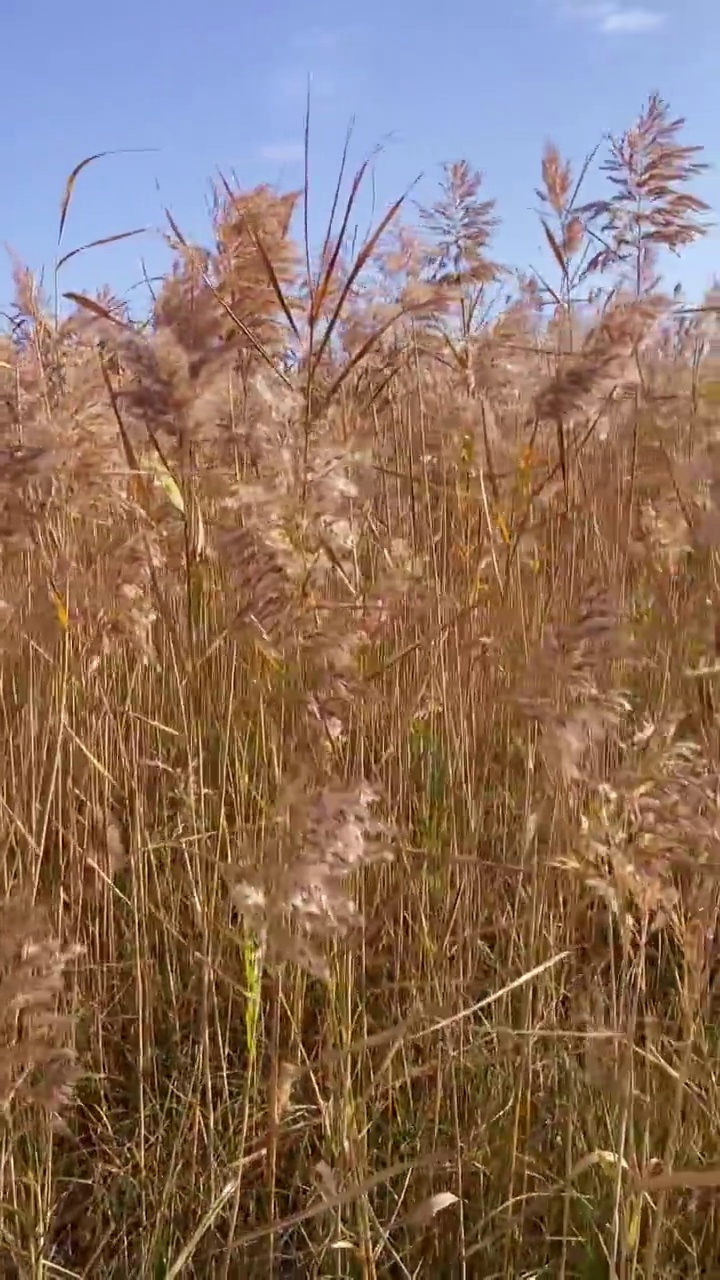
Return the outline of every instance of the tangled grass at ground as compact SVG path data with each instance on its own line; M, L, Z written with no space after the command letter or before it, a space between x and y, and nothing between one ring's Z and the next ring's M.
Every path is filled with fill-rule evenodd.
M210 250L192 246L171 226L175 264L140 324L110 295L72 296L72 312L57 316L26 271L16 271L16 315L0 351L0 583L3 899L0 939L0 1273L8 1278L246 1276L710 1277L720 1254L720 1042L715 1031L720 848L718 357L713 293L699 310L663 295L655 257L703 235L706 209L691 189L703 166L661 99L652 98L634 128L609 148L610 198L591 201L555 150L547 147L538 196L555 278L513 273L490 258L495 209L468 163L449 164L437 203L411 228L399 201L354 258L347 252L361 170L314 263L291 238L298 195L218 189Z

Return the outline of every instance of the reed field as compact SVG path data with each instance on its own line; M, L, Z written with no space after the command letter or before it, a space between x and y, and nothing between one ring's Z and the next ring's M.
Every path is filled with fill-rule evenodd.
M707 232L712 215L696 192L706 164L663 99L651 96L629 131L571 167L550 144L539 161L536 200L550 267L542 275L495 261L492 236L501 213L470 162L448 163L431 207L399 198L363 245L354 240L355 212L369 170L342 171L323 246L311 246L303 211L311 192L218 185L204 249L167 220L174 263L138 320L111 292L62 294L73 201L82 199L83 164L71 175L61 204L59 269L45 289L17 264L14 305L0 340L0 868L0 1277L21 1280L294 1277L478 1277L486 1280L720 1278L720 950L720 302L712 289L701 306L673 292L673 255Z

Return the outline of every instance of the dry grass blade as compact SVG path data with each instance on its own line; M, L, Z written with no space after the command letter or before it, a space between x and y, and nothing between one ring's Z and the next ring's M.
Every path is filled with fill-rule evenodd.
M96 300L84 294L73 291L66 291L62 296L98 318L106 321L122 329L127 327L123 321Z
M317 370L334 332L354 284L371 258L382 236L398 215L415 183L413 183L401 197L396 200L359 251L341 287L337 302L329 317L321 340L314 354L311 375ZM334 273L339 249L342 243L351 209L364 175L364 167L361 168L355 178L338 238L336 249L326 269L324 279L317 291L315 299L315 309L321 306Z
M58 231L58 246L61 244L68 214L76 183L79 177L84 170L99 160L112 156L127 154L144 154L153 149L141 148L139 149L129 149L107 150L96 153L84 158L73 169L67 179L60 206L60 213Z
M91 249L105 246L139 236L148 233L149 227L143 227L119 233L93 240L66 253L56 262L55 267L58 272L70 261L75 257Z
M335 277L342 249L350 222L350 218L365 177L368 165L366 160L354 175L339 228L334 233L335 215L339 204L342 182L347 162L349 134L346 138L342 156L330 215L321 253L321 274L317 282L312 284L309 324L312 333L322 313L331 284ZM312 281L312 274L308 270L308 279Z

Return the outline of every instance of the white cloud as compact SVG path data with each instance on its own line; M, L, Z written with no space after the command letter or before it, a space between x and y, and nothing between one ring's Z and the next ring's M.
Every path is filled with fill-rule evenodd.
M269 143L260 147L259 154L262 159L272 163L289 164L296 163L302 160L304 156L304 147L301 142L293 141L280 141L273 143Z
M656 11L640 8L618 9L609 10L601 19L599 25L600 31L605 34L639 34L655 30L664 22L664 15Z
M605 35L638 35L657 30L665 22L665 15L658 10L639 6L626 6L622 0L559 0L559 9L565 16L582 22L598 33Z

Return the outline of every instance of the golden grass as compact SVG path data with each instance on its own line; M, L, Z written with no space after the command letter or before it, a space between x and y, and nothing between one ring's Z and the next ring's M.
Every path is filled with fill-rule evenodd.
M687 314L660 294L652 254L699 236L704 207L687 189L701 167L660 100L653 98L635 128L611 147L612 200L587 203L553 147L543 158L543 221L558 280L521 277L504 309L492 302L510 287L488 255L496 215L470 165L449 165L438 201L413 232L397 204L351 261L346 250L359 174L314 267L290 238L296 196L219 189L211 250L190 247L172 226L176 263L141 327L111 297L74 296L73 314L55 320L27 272L17 271L17 320L0 353L2 835L0 1273L9 1277L345 1276L710 1277L720 1246L713 1191L720 1182L720 1053L714 1000L720 843L717 677L717 371L705 313ZM80 165L62 201L64 225Z

